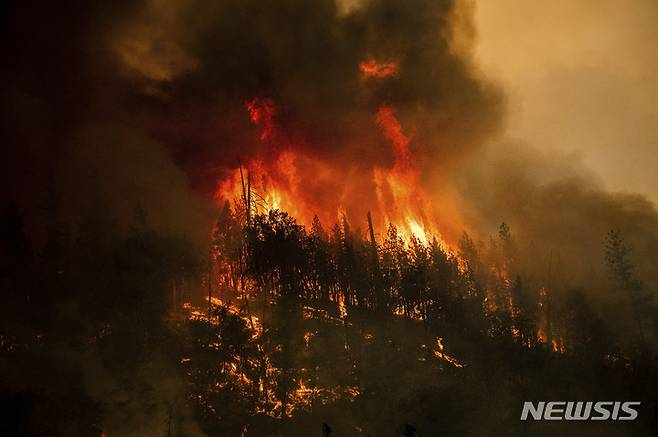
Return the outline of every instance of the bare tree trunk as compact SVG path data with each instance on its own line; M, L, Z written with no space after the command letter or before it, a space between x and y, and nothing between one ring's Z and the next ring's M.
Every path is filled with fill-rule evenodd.
M376 245L375 241L374 230L372 220L371 213L372 212L368 211L367 216L369 231L371 246L372 249L376 250Z
M240 275L240 287L245 306L245 310L249 318L251 330L254 331L254 325L252 316L249 309L248 298L245 289L245 278L244 280L245 272L244 273L245 267L243 264L243 259L246 259L246 250L244 242L244 234L243 236L239 263ZM244 177L243 174L242 167L240 164L240 172L243 195L243 200L245 209L246 225L247 229L249 229L251 225L251 184L250 171L247 175L247 187L245 187Z
M383 298L380 293L381 280L379 262L377 251L377 245L375 239L374 229L372 221L371 212L367 211L367 217L369 230L372 264L373 271L372 284L371 284L373 291L374 305L376 309L383 309L384 305Z
M255 332L255 329L252 316L249 308L248 297L246 293L245 287L244 272L243 265L242 256L241 254L240 261L240 272L241 292L245 307L245 310L249 319L250 325L251 330Z
M168 412L167 429L167 437L170 437L171 435L172 416L173 410L173 405L169 404Z
M244 177L241 165L240 166L240 170L241 182L243 194L243 201L245 210L245 214L246 224L249 228L251 224L251 204L250 206L251 200L251 187L250 189L251 183L250 172L248 172L247 177L247 188L245 185Z
M212 281L213 277L212 272L212 247L209 252L208 263L208 321L211 322L212 310Z
M552 263L552 249L549 255L548 273L546 292L546 331L547 343L550 350L552 350L553 346L552 311L552 307L551 296L552 292L551 285Z

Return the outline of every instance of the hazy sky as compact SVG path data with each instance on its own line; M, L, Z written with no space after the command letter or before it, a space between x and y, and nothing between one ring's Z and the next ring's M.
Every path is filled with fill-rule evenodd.
M480 0L476 2L475 23L479 34L476 55L485 73L503 82L509 99L507 135L527 142L543 149L574 152L582 157L584 163L600 175L606 187L613 190L642 192L658 202L658 0L564 0L542 1L512 0Z

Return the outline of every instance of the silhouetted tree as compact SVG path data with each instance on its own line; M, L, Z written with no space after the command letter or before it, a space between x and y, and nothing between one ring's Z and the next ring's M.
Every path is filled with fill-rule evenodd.
M607 266L618 287L628 293L633 317L636 322L641 343L645 343L644 321L645 315L645 306L649 301L648 297L643 291L643 287L642 283L636 276L634 267L630 259L630 251L617 231L611 230L608 234L606 238L605 258Z

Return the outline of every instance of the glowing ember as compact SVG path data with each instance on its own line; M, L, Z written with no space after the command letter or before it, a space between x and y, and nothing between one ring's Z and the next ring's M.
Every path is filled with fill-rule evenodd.
M449 355L444 352L444 347L443 338L437 336L436 343L436 347L434 351L434 355L441 360L445 361L454 366L459 368L463 368L465 366L455 358Z
M363 75L368 78L385 78L389 77L396 76L398 71L396 64L391 62L383 63L378 63L373 57L367 61L362 62L359 64L359 68Z

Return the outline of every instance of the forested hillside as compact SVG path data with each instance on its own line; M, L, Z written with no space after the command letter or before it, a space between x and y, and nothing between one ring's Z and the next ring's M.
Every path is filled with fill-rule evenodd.
M2 351L3 432L8 435L167 435L254 436L541 435L578 431L581 435L639 435L652 429L650 405L656 390L656 313L646 287L637 279L629 250L615 231L606 236L598 262L609 272L605 280L619 299L618 318L613 321L590 297L586 287L563 289L555 271L541 278L523 274L520 243L505 223L488 242L476 242L465 233L454 250L434 240L404 239L392 224L378 240L373 229L355 230L346 219L326 229L317 219L308 230L283 211L273 210L257 214L227 203L221 210L211 237L210 254L200 254L189 242L154 231L138 209L131 228L120 232L104 214L89 213L71 233L55 220L49 221L47 241L37 252L31 248L16 210L8 207L2 219L3 292ZM519 422L523 400L592 399L644 400L644 420L634 423Z

